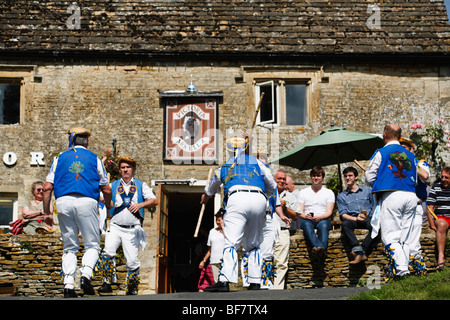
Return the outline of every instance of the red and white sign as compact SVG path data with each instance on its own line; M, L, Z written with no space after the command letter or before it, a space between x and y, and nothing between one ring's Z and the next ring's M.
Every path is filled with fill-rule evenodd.
M167 98L165 101L165 132L165 141L164 160L170 160L176 163L190 163L194 160L194 163L211 162L217 161L218 157L216 130L217 130L217 112L218 102L217 98L182 97L184 98Z

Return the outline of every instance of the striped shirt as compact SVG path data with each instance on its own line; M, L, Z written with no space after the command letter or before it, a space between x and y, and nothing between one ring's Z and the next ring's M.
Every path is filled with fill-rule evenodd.
M437 215L447 216L450 217L450 189L446 189L441 187L441 183L439 182L434 185L430 190L427 200L427 204L435 206L434 213Z

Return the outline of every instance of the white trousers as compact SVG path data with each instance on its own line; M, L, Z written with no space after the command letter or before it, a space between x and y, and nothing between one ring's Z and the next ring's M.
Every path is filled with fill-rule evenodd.
M279 229L280 227L278 221L275 217L270 214L267 214L264 226L262 231L263 235L263 240L260 246L260 250L262 259L271 260L274 256L274 244L278 241L279 235Z
M423 209L422 204L418 204L416 209L416 213L413 219L413 223L411 233L408 239L408 244L410 248L410 256L417 258L421 258L421 249L420 238L422 230L423 216Z
M113 223L111 223L109 232L106 232L105 239L105 244L103 252L104 255L112 260L116 255L117 250L121 243L126 261L126 267L128 271L134 271L140 267L140 262L138 258L140 241L137 235L138 230L134 227L130 228L124 228L117 225Z
M262 232L265 223L266 205L266 198L261 193L237 192L229 197L227 204L226 212L223 219L224 223L225 245L224 244L223 262L221 272L219 276L219 281L237 283L238 281L238 257L237 250L240 243L242 243L244 250L249 254L248 267L248 275L249 283L260 283L261 277L261 268L260 245L263 239Z
M371 222L374 230L381 229L381 239L385 247L389 248L392 252L396 270L398 275L408 274L409 257L410 253L409 240L411 235L413 224L413 220L416 213L417 199L415 193L402 191L394 191L390 192L384 192L378 202L379 208L379 212L374 212Z
M262 231L263 235L263 240L260 246L260 256L262 260L271 261L273 262L274 256L274 245L278 240L280 227L277 218L271 215L273 214L267 213L265 223ZM248 287L249 285L247 274L247 257L245 257L241 263L241 274L243 283L243 287ZM261 279L261 288L268 289L272 287L271 280L265 283L264 279Z
M77 254L80 248L78 235L81 231L85 252L82 259L82 266L81 271L82 275L90 279L100 251L100 238L99 221L97 209L98 204L96 200L87 197L71 195L61 197L56 200L56 205L63 243L63 251L62 266L64 277L64 283L67 288L72 288L74 284L77 267Z

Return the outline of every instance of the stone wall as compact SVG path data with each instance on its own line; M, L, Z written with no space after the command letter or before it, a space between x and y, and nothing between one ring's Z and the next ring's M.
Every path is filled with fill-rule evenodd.
M311 262L311 247L306 243L302 230L298 230L291 237L289 264L287 280L287 288L291 289L321 287L337 287L366 286L369 278L372 279L378 272L382 285L386 279L386 274L384 269L387 264L387 260L382 243L379 241L366 262L356 265L349 265L351 248L341 230L334 230L330 231L329 241L326 259L324 263ZM423 227L421 237L421 248L427 269L433 270L436 264L435 237L435 233ZM364 239L368 231L358 229L355 231L360 242ZM445 256L448 264L450 261L450 256Z
M19 296L28 296L61 297L63 285L61 274L62 242L60 235L16 235L5 234L0 236L0 286L7 284L15 284ZM387 262L381 243L374 250L366 263L350 267L348 255L351 249L342 236L340 230L332 230L330 234L328 254L324 264L312 263L310 257L310 249L306 244L302 233L299 229L291 238L289 265L287 280L287 289L293 289L317 287L336 287L365 286L368 278L373 274L373 266L378 266L382 279L384 275L383 269ZM427 268L432 268L436 264L435 254L434 233L424 230L421 239L422 248ZM125 295L124 281L126 274L124 263L118 254L118 284L113 286L113 295ZM98 275L94 275L92 282L96 290L101 284L101 279ZM358 239L362 240L368 231L358 230ZM80 266L82 251L82 245L78 257ZM243 288L235 285L232 290L239 290ZM148 294L144 290L140 290L140 294ZM450 256L447 256L447 262L450 263Z
M61 266L63 250L63 244L60 234L48 235L26 235L22 234L15 236L8 234L0 235L0 285L4 284L13 284L17 289L17 295L22 296L33 296L58 297L62 296L63 290L63 283ZM118 262L117 271L119 281L117 285L113 285L114 294L125 294L123 283L126 275L126 270L118 253ZM101 278L94 275L92 283L96 289L101 285ZM83 246L80 236L80 251L78 255L78 266L81 266L81 260L83 252Z

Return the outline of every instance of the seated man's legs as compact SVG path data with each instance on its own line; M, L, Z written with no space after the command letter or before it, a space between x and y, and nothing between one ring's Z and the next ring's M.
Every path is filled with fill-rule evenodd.
M436 234L436 243L438 254L438 262L437 260L438 268L440 264L442 267L445 262L445 258L444 251L445 253L446 242L449 225L444 219L438 219L435 221L436 229L437 227Z
M303 231L305 239L309 241L311 243L312 247L319 248L323 248L322 244L316 235L315 230L315 223L311 220L302 219L300 226Z
M317 233L319 241L322 243L322 247L326 250L328 245L329 232L331 228L331 224L329 219L326 219L319 221L316 226L317 230Z
M354 232L354 231L357 227L357 222L352 220L343 220L341 226L342 227L342 231L346 237L352 249L352 252L356 254L363 255L364 253L363 247L360 244Z

